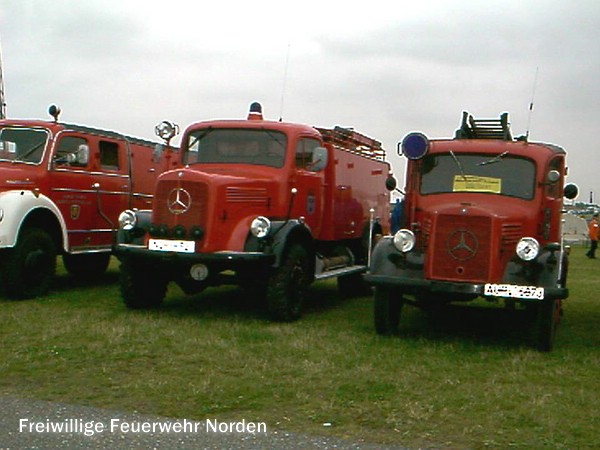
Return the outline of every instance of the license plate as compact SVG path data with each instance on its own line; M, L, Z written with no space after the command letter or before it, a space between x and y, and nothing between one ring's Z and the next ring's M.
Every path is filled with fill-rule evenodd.
M527 286L504 284L485 284L484 289L484 295L510 298L533 299L544 299L544 287Z
M148 247L150 250L170 252L187 253L194 253L195 249L195 242L193 241L176 240L154 239L150 239Z

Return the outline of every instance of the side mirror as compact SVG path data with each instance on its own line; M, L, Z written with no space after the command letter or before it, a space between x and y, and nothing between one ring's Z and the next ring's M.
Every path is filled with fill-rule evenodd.
M312 155L312 159L310 164L307 169L314 172L319 172L323 170L326 166L328 161L328 156L327 149L323 147L316 147L313 151Z
M89 148L87 145L83 144L78 147L78 149L76 155L76 162L78 165L85 166L88 164L89 160Z
M393 191L396 189L397 185L397 181L394 176L390 173L387 178L385 182L385 186L388 191Z
M570 200L571 200L575 199L578 195L579 191L578 191L578 186L572 183L568 183L564 188L564 192L563 190L564 197Z

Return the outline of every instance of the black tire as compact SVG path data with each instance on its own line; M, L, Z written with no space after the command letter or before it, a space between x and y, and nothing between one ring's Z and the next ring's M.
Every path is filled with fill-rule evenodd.
M305 297L310 278L309 270L310 266L307 252L302 246L295 244L289 248L284 257L281 265L269 279L266 290L267 306L269 313L274 320L284 322L291 322L300 318Z
M399 323L404 302L402 295L396 295L388 288L377 286L374 292L374 323L377 334L387 336L398 334Z
M63 254L63 262L66 270L73 276L85 279L93 279L101 277L107 270L110 260L110 253L93 253L89 254Z
M538 304L537 343L538 350L544 352L550 352L553 348L557 329L560 323L563 312L562 307L562 300L558 299L552 300L545 300ZM569 262L567 255L564 255L562 262L562 272L560 273L558 283L559 287L566 288Z
M32 227L22 230L14 248L6 250L2 257L2 284L7 296L11 298L24 299L38 297L47 293L55 276L56 268L56 245L48 233L41 229Z
M556 332L562 313L562 300L554 299L552 300L545 300L539 303L538 318L538 323L537 332L538 330L537 344L538 350L544 352L549 352L553 349Z
M158 307L162 302L166 294L168 280L150 265L133 260L126 259L121 262L120 269L120 289L123 300L126 306L131 309L148 309Z

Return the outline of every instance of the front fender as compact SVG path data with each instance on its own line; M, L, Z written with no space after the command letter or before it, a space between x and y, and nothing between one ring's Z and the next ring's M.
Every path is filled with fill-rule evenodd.
M116 244L129 244L142 245L151 223L151 218L152 210L139 210L134 212L137 218L137 224L135 228L131 230L124 230L119 226L116 236Z
M13 190L0 193L0 248L9 248L15 246L20 230L26 218L31 214L40 210L45 210L51 213L55 217L61 228L63 248L66 252L68 248L68 237L65 222L59 209L55 203L47 196L30 190Z
M290 242L302 243L305 247L311 256L311 262L314 255L314 240L310 228L305 224L296 219L292 219L287 221L278 221L272 222L272 228L270 234L266 238L258 239L250 233L247 234L247 239L244 247L245 251L259 251L275 255L275 260L274 267L278 267L281 263L285 252Z
M561 283L561 279L566 277L568 259L566 255L559 251L554 252L544 249L537 258L533 261L525 263L516 257L508 262L502 281L503 283L516 284L523 284L534 285L547 288L552 288Z

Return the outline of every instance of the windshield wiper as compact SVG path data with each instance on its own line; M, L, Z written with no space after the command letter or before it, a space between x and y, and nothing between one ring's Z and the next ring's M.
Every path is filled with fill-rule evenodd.
M460 161L452 150L449 151L449 152L452 157L460 171L461 175L464 180L468 179L467 178L464 171L463 167Z
M269 137L283 148L285 149L285 136L283 141L279 139L275 132L272 132L271 130L264 128L261 129L269 136ZM280 134L278 131L277 134Z
M203 132L197 136L195 138L192 142L188 144L187 149L188 150L198 143L199 141L205 137L211 132L215 129L211 127L209 127Z
M26 163L26 158L33 154L33 153L46 143L43 141L38 144L24 152L20 155L16 156L13 162L16 161L25 161ZM35 161L30 161L33 162Z
M482 166L499 162L505 155L509 153L508 151L504 151L504 152L489 160L478 163L477 166Z

